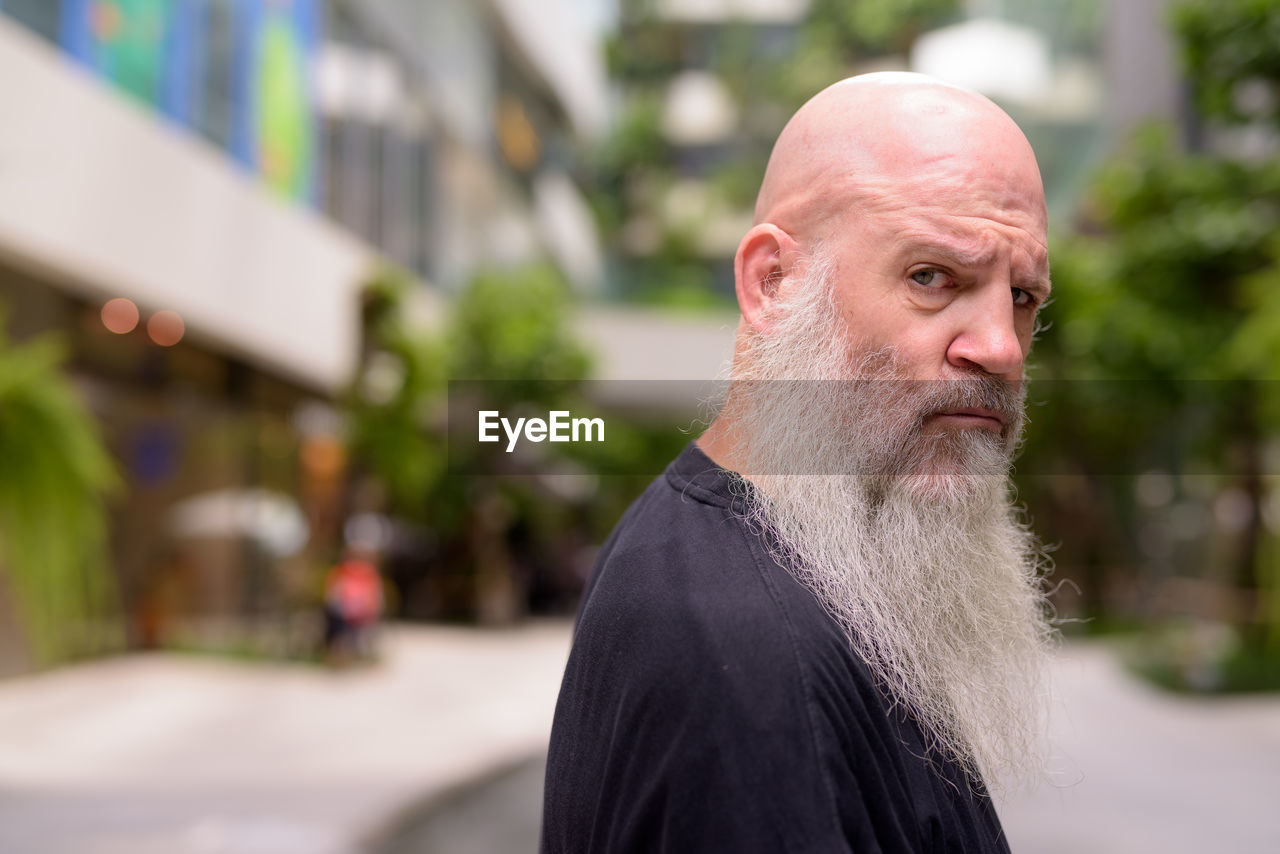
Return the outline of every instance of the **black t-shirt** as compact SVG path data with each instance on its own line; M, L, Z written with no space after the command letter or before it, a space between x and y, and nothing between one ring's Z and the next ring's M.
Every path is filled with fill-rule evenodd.
M692 443L631 507L606 543L584 597L555 715L547 767L542 854L578 852L858 852L1008 852L991 800L978 793L957 765L925 748L921 732L903 710L886 703L865 665L808 589L770 557L763 541L735 512L729 476Z

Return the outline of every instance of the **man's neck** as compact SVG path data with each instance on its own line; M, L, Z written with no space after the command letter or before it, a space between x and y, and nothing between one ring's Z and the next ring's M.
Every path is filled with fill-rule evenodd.
M696 444L703 453L720 467L730 471L739 471L733 450L735 445L734 428L723 415L716 418L704 433L696 440Z

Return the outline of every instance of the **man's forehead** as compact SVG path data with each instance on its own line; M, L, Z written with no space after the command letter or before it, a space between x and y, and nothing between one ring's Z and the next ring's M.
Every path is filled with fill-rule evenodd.
M1032 187L985 182L980 180L948 182L923 179L891 179L849 175L827 183L814 204L815 216L810 233L814 239L823 242L847 240L858 234L873 236L877 242L893 241L907 235L953 246L957 253L982 254L980 246L998 238L1022 247L1031 256L1038 259L1047 253L1047 218L1038 182Z
M982 198L999 208L1022 208L1043 219L1043 194L1034 156L1022 133L1007 115L985 98L966 91L921 81L912 75L890 75L887 82L862 83L858 77L829 88L803 107L779 139L759 199L756 219L802 230L873 193L885 198L909 194L937 201L953 195L960 207Z
M957 240L992 226L1019 230L1043 247L1047 240L1047 213L1038 181L1030 182L1037 176L1028 176L1023 184L1014 175L999 177L953 173L954 180L948 180L944 175L856 182L850 182L847 211L851 217L878 216L895 221L898 228L917 226L947 232L957 232Z

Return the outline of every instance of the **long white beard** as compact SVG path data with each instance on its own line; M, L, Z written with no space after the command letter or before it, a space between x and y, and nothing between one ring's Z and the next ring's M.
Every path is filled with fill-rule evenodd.
M1041 574L1044 553L1011 508L1010 457L1022 425L1022 391L984 374L961 381L911 382L892 349L856 349L834 309L825 263L812 263L799 297L779 315L769 335L753 337L737 361L725 411L734 427L733 461L756 489L744 489L749 520L769 532L778 545L776 557L806 585L846 632L853 647L892 698L909 709L934 747L995 788L1026 778L1045 767L1048 696L1043 679L1053 635L1047 619ZM979 429L938 432L925 423L930 414L966 405L1004 411L1011 424L1004 437Z

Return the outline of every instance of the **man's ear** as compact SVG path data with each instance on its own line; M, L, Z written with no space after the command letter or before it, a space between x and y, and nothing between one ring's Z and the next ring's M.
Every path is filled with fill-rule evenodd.
M754 226L748 231L739 245L735 258L735 290L744 322L758 332L767 332L772 324L771 318L779 296L779 289L784 279L791 273L799 255L799 245L789 234L771 223L762 223Z

